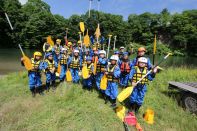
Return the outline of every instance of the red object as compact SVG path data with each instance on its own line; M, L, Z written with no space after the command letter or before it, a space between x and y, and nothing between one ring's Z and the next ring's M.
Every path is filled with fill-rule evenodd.
M134 114L132 113L134 112L129 112L127 116L125 116L124 121L126 123L129 125L134 126L137 124L137 120Z
M120 68L121 72L131 73L130 72L131 68L130 67L130 63L128 62L122 62Z
M92 58L92 59L93 64L96 60L97 63L98 59L98 56L96 55L95 54Z
M66 36L64 37L65 43L65 45L68 46L68 41Z
M137 131L143 131L143 130L139 123L137 123L136 126Z

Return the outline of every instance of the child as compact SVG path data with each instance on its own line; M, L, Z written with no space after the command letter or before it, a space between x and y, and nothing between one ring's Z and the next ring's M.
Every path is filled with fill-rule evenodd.
M56 63L58 63L60 58L60 53L63 47L61 45L61 40L59 39L57 39L55 44L52 50L53 54L53 58Z
M73 83L79 83L79 78L80 80L79 76L79 72L81 68L82 62L82 61L79 56L79 50L75 49L74 52L74 57L73 55L70 59L70 65L69 65L71 72Z
M133 91L130 97L131 111L135 112L136 113L137 113L142 104L143 103L145 94L147 90L147 86L146 85L148 82L148 80L152 81L155 76L156 72L157 72L157 68L154 68L153 72L151 73L146 77L138 84L136 86L137 81L139 81L143 76L147 74L148 70L147 67L148 59L144 57L140 57L138 60L138 65L133 68L132 68L129 78L131 79L132 83L132 84L134 87Z
M67 69L70 62L69 60L69 56L67 54L67 50L64 48L62 48L62 51L60 55L60 63L61 67L60 78L60 82L63 82L65 80L66 74Z
M117 49L117 51L114 51L114 55L118 56L119 59L117 63L119 66L122 59L123 55L124 54L120 55L120 53ZM120 56L121 56L121 57L120 58Z
M44 63L44 67L43 68L45 69L46 79L46 87L47 91L49 91L51 82L52 82L52 87L54 91L55 87L55 81L56 77L55 73L57 69L58 65L57 62L54 61L52 53L47 53L46 55L46 59Z
M132 61L132 65L136 66L138 64L138 60L140 57L144 57L146 52L146 49L144 47L140 47L139 49L138 47L137 57L133 59L135 60ZM152 67L152 63L151 65L150 59L146 59L148 60L147 64L147 68L150 70Z
M31 93L32 91L32 96L35 97L36 91L40 91L39 92L41 95L42 93L41 85L42 87L41 76L42 64L41 60L42 54L41 52L34 52L34 56L35 57L31 58L31 62L33 69L29 71L28 72L29 82L29 86ZM23 58L21 58L21 62L24 67Z
M122 45L119 49L119 58L122 59L124 50L125 50L125 47L123 46Z
M96 76L95 77L97 89L100 91L100 85L101 79L103 76L106 70L106 69L108 62L107 58L105 58L106 54L106 51L102 50L100 50L99 53L99 57L96 68ZM104 93L102 90L101 93Z
M124 52L123 55L122 60L121 60L119 65L121 72L120 81L120 85L125 88L126 87L128 86L129 76L132 66L132 62L130 61L128 56L128 52Z
M120 73L120 68L117 66L118 56L114 55L112 55L110 59L110 63L112 63L108 65L107 73L106 71L105 74L107 75L108 81L107 88L105 92L105 93L111 101L112 104L111 107L114 108L116 107L116 100L118 93L118 84L120 75L121 71ZM107 99L106 100L107 102Z
M90 56L90 52L89 48L86 48L83 55L81 57L82 60L83 58L82 65L86 64L86 61L87 57L92 57Z
M86 59L86 64L83 66L87 66L88 71L89 75L89 77L88 78L83 80L83 87L88 89L89 91L92 90L92 86L93 76L93 72L94 66L92 62L92 57L88 56Z

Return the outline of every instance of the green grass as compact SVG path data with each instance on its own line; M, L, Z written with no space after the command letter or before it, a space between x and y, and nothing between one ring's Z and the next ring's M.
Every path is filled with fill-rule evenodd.
M0 79L0 130L4 131L11 130L33 130L37 131L42 130L48 130L52 131L57 130L67 130L102 131L108 130L119 131L124 130L122 123L116 116L116 115L110 107L109 109L109 104L105 105L103 100L98 97L98 93L96 91L92 92L84 91L81 86L65 83L57 88L56 92L50 92L45 94L45 96L41 96L37 95L36 98L32 98L28 88L28 81L26 73L14 73ZM197 117L186 111L178 105L174 95L169 96L168 87L168 81L197 81L197 69L188 69L183 67L181 68L170 68L157 75L155 80L149 84L144 104L140 110L140 114L138 115L139 121L145 131L196 131L197 129ZM149 125L143 120L142 115L147 108L152 108L155 112L155 122L153 125Z

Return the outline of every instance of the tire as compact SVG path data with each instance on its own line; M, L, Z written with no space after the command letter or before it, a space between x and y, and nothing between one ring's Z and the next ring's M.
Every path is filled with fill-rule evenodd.
M182 100L184 108L189 111L193 113L197 114L197 95L190 93L185 93L183 96Z

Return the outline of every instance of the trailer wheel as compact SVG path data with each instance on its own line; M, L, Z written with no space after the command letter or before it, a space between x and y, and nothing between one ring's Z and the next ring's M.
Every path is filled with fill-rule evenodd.
M187 110L188 110L193 113L197 114L197 96L191 93L187 93L183 95L183 100L182 98L183 102L182 100L184 108Z

